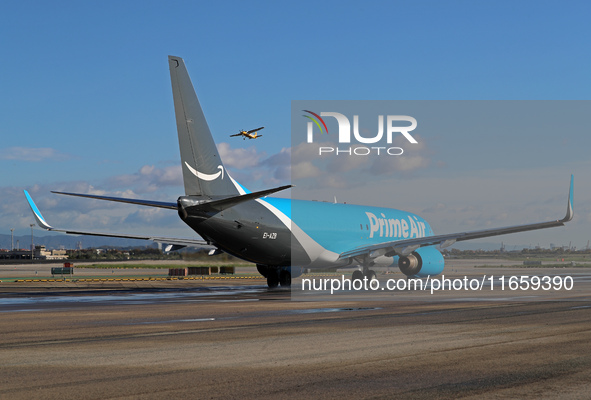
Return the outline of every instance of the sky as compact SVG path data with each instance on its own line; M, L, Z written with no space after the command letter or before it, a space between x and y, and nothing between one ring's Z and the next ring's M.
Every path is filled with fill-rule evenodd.
M92 1L25 1L0 3L0 30L3 61L0 70L0 233L27 234L33 220L21 190L29 190L50 224L66 228L190 237L195 235L170 211L64 197L49 193L56 190L174 201L183 191L167 55L183 56L225 164L235 179L254 191L290 182L292 100L588 100L591 89L591 51L588 45L591 33L588 22L591 6L587 2L529 1L434 1L300 2ZM417 131L423 144L413 163L391 167L374 189L357 190L334 183L303 189L302 194L318 200L332 200L337 193L345 201L405 209L423 215L439 233L562 218L570 175L575 174L575 219L565 228L500 237L507 244L569 244L582 248L591 237L591 185L589 153L591 139L590 131L567 122L552 122L555 131L538 135L536 125L521 132L498 125L477 132L437 134ZM264 138L246 142L228 135L265 125ZM567 103L578 110L584 115L590 103Z

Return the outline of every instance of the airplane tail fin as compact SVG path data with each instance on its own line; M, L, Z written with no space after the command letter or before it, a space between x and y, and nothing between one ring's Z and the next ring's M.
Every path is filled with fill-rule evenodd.
M180 151L185 191L186 195L211 196L224 196L241 194L241 188L227 173L217 149L193 86L182 58L169 55L169 64L174 102Z

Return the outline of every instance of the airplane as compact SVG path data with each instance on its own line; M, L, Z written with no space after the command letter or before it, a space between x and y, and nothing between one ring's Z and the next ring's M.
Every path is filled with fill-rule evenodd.
M259 273L265 277L269 288L290 287L292 279L302 274L305 269L334 269L344 267L354 267L352 279L376 279L375 267L397 266L405 276L419 278L441 274L444 268L444 259L440 250L457 242L512 233L562 226L573 219L573 196L574 176L571 177L565 217L558 220L505 227L435 235L429 223L418 215L398 209L311 201L271 197L271 194L293 187L288 185L255 192L251 192L231 177L219 154L182 58L169 55L169 63L185 193L174 202L166 202L61 192L53 193L176 210L181 220L201 236L202 240L91 232L54 228L46 222L30 195L24 192L38 225L46 230L78 234L143 239L168 244L167 250L173 251L188 246L209 246L211 255L224 252L255 264Z
M258 135L258 133L257 132L265 128L263 127L259 127L259 128L248 131L241 130L238 134L230 135L230 137L242 136L243 140L247 138L252 139L256 139L262 137L262 135Z

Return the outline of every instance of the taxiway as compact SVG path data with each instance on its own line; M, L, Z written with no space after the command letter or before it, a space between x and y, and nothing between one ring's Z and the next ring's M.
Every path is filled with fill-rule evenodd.
M389 398L586 398L591 390L591 299L580 292L573 298L564 297L558 301L461 301L462 296L444 301L292 301L289 291L270 291L261 283L236 280L194 286L182 281L177 287L86 288L72 292L65 290L23 290L0 295L0 398L15 399L46 398L78 399L137 398Z

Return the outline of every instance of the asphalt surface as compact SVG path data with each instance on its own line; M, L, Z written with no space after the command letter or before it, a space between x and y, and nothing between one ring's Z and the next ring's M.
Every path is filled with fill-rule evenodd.
M452 298L417 301L292 301L289 291L269 291L260 283L244 280L229 281L161 283L155 286L111 287L100 285L72 290L44 284L21 285L20 290L0 290L0 399L54 398L69 399L145 398L419 398L588 398L591 390L591 300L582 290L552 301L507 299L491 301L462 300L462 292Z

